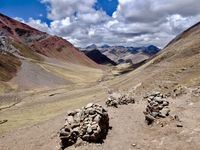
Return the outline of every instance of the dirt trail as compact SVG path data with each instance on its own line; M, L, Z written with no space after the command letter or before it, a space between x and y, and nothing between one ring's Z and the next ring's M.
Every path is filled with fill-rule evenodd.
M170 103L171 114L179 116L183 124L183 128L177 128L175 124L171 123L164 127L156 126L151 127L146 125L144 121L144 117L143 112L146 106L146 102L141 100L135 104L133 104L126 106L120 106L118 109L114 108L109 108L108 110L110 118L110 124L112 128L109 132L105 141L103 144L89 144L75 148L74 146L68 147L67 149L71 150L75 149L80 150L110 150L108 149L116 150L120 150L124 149L129 150L139 149L144 150L156 150L154 149L162 150L198 150L200 146L200 118L198 115L200 108L200 103L197 99L192 101L190 93L187 95L183 96L176 99L169 99ZM42 122L5 133L0 136L0 144L1 150L58 150L59 146L58 129L62 127L64 120L65 113L61 114ZM97 100L99 104L104 104L102 96L97 96Z

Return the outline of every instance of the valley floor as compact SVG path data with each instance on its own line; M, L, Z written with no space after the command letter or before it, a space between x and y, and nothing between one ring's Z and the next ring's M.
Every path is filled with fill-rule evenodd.
M68 88L64 87L54 90L45 91L26 96L23 101L12 107L7 109L1 110L0 117L2 119L6 119L9 121L0 125L0 144L1 150L59 150L59 144L58 131L63 126L65 114L69 109L79 108L89 102L96 102L104 105L107 95L107 88L103 82L100 85L84 87L77 89L77 88L70 91ZM120 150L124 149L129 150L135 149L150 150L160 149L165 150L198 150L200 146L200 116L198 115L200 108L200 101L196 98L192 98L190 93L187 94L175 99L169 98L171 112L169 113L172 115L178 115L183 123L183 128L179 128L172 122L163 127L156 125L151 127L145 124L143 111L145 110L146 102L136 97L137 103L125 106L121 106L118 108L108 108L110 120L110 126L113 128L109 132L106 139L103 144L89 144L78 147L71 146L66 149L73 150L73 149L82 150L86 150L90 149L95 150Z

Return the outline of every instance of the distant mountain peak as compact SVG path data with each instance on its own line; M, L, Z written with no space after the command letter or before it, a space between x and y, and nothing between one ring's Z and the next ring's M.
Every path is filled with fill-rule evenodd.
M105 44L100 47L102 48L109 48L111 47L107 44Z
M97 48L97 45L96 44L92 44L86 47L86 49L88 49L93 50Z
M107 65L115 65L113 66L117 65L117 64L105 55L101 53L98 49L93 49L95 50L87 51L83 51L86 55L87 56L98 64Z

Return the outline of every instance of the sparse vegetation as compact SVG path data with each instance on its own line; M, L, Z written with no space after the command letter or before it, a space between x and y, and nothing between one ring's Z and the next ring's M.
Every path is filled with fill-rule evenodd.
M42 57L41 57L35 52L31 49L29 49L31 48L27 46L22 43L18 42L14 42L13 40L12 44L15 48L19 50L22 56L33 59L39 61L43 61Z
M19 59L13 55L8 53L0 53L0 81L9 81L16 74L19 67L20 67L21 63Z

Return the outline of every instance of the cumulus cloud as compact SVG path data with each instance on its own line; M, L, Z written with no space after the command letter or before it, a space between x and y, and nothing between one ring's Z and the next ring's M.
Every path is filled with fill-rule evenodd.
M67 16L71 16L75 14L75 13L79 13L84 14L84 13L93 12L94 9L92 7L96 1L97 0L41 0L41 2L47 5L48 9L48 18L52 20L56 20L65 18Z
M200 20L200 10L199 12L200 5L199 0L151 0L120 0L117 8L112 16L108 16L104 10L96 10L94 6L97 0L41 0L41 2L47 6L48 16L47 16L51 21L49 26L39 20L30 19L26 22L32 26L43 31L61 36L77 46L85 47L90 44L94 43L99 45L104 44L117 45L138 46L154 44L160 47L164 46L173 38L178 34Z
M17 18L13 18L23 23L25 23L31 26L36 29L40 30L44 32L51 33L49 26L48 27L47 23L40 21L42 20L30 18L29 17L28 21L26 21L22 18L16 17Z

